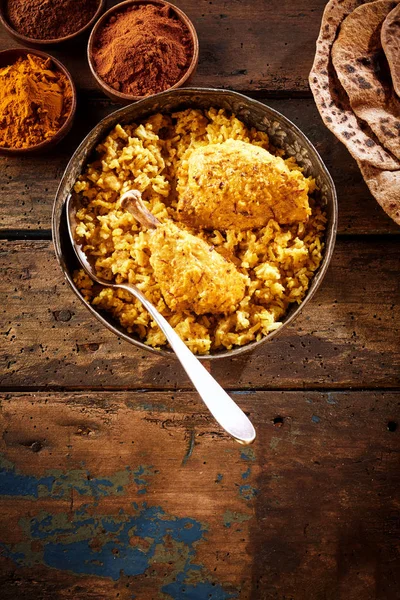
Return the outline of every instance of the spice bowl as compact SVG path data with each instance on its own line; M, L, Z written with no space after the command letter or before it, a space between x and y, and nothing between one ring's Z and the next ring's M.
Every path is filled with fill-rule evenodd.
M103 14L92 30L88 44L88 63L93 76L98 85L106 95L115 101L124 104L128 104L153 95L161 91L167 91L181 87L188 83L194 74L197 68L199 57L199 45L197 33L193 24L187 15L179 8L165 0L127 0L116 5ZM179 79L173 84L161 90L157 90L153 92L139 95L124 92L114 88L102 78L97 69L94 55L99 41L99 36L106 26L108 26L111 20L115 20L118 15L137 7L150 5L169 10L170 14L186 28L190 38L192 51L190 61L187 67ZM144 25L142 30L146 32Z
M23 148L4 147L0 146L0 155L17 155L38 154L46 151L57 145L67 134L70 130L72 126L76 110L77 100L77 96L75 86L72 78L69 72L63 64L52 56L44 52L36 50L30 50L22 48L15 48L0 52L0 69L13 64L20 58L25 58L30 54L45 59L51 59L57 70L64 74L70 84L72 97L71 100L71 108L68 117L59 130L50 138L36 145Z
M106 5L106 0L98 0L98 6L96 11L90 19L82 27L70 34L49 39L40 39L27 36L17 31L11 22L8 13L8 0L0 0L0 22L10 35L19 42L29 46L37 47L46 46L51 46L69 41L74 39L88 31L94 24L103 12ZM66 20L71 21L72 16L68 15Z

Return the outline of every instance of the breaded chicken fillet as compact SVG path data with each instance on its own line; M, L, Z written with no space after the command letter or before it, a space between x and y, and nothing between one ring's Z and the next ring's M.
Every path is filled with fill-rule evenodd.
M147 209L141 199L141 194L136 190L131 190L123 195L120 200L121 207L131 212L142 225L152 230L149 241L151 253L150 262L165 301L170 309L176 311L193 311L199 315L208 313L217 314L228 314L234 312L245 294L247 278L239 272L234 264L222 256L203 240L182 229L171 221L160 223Z
M159 225L151 235L150 242L151 255L150 262L166 303L170 309L175 311L192 310L199 315L207 313L218 314L228 314L233 312L245 295L246 279L243 275L239 273L234 264L224 258L204 241L181 229L171 221Z
M262 227L272 218L281 224L290 224L295 222L306 221L311 213L308 200L308 181L299 170L290 170L282 158L274 156L264 149L246 142L235 140L229 140L222 143L200 146L193 151L188 160L187 173L182 171L179 175L177 187L179 196L177 209L178 219L192 227L207 229L225 229L242 230Z

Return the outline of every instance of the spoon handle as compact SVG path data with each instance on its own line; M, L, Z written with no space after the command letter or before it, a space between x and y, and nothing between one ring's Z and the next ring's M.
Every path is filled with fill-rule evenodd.
M138 289L128 284L121 284L117 286L130 292L140 300L163 332L197 391L211 413L224 430L240 443L249 444L254 441L256 434L253 425L245 414L210 374L193 354L166 320Z

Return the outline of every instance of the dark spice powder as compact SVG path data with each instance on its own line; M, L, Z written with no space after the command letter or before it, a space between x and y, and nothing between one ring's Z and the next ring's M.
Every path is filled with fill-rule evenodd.
M154 5L139 4L113 15L98 32L94 42L93 59L97 73L110 86L116 90L128 94L139 96L145 96L166 90L180 80L189 67L193 54L193 42L188 28L168 6L162 7Z
M48 40L65 37L76 32L85 26L93 17L99 6L99 0L8 0L7 5L8 20L11 26L19 33L27 37L40 40Z

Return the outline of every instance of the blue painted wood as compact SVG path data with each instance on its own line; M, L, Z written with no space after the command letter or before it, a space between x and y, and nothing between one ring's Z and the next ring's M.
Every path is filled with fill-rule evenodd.
M254 447L241 448L217 428L193 394L183 393L133 393L87 393L0 394L0 453L0 599L91 600L117 598L193 600L292 598L299 600L370 600L374 589L378 600L398 600L400 557L396 554L398 509L395 498L400 486L398 463L400 408L400 392L240 392L236 398L253 419L259 434Z
M39 565L80 575L97 576L117 581L123 576L133 577L143 574L150 568L157 556L164 553L167 545L173 576L160 585L160 591L177 600L227 600L238 597L238 592L228 591L216 582L209 572L196 559L196 545L205 540L207 535L207 525L193 518L167 514L161 506L150 506L146 501L122 502L126 508L120 508L116 514L106 514L100 500L109 497L122 498L127 492L126 487L135 484L138 498L148 493L149 477L153 476L152 467L140 466L134 469L128 466L110 478L91 477L86 469L74 470L64 473L58 470L49 470L44 476L38 477L21 473L2 455L0 461L0 497L35 500L39 505L35 516L21 516L18 520L18 525L23 534L23 541L15 543L0 542L0 555L9 559L18 567L32 567ZM84 503L72 511L47 511L40 509L41 503L49 498L61 501L72 492L82 496ZM250 486L241 486L239 494L248 500L251 496Z

